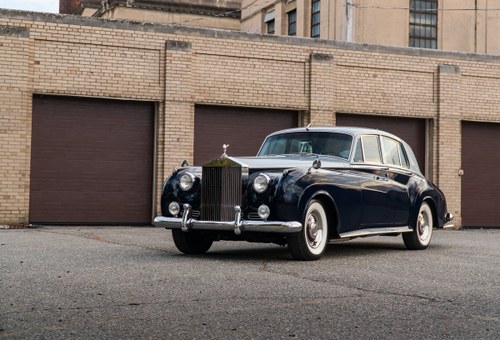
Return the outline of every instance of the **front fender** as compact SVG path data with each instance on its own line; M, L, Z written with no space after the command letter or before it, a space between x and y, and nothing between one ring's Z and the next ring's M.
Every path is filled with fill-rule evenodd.
M359 226L360 213L361 209L360 205L361 201L360 179L355 174L343 172L335 171L328 169L306 170L292 172L282 180L280 190L284 193L281 197L284 204L282 204L283 210L288 215L280 215L281 218L289 219L293 217L297 221L301 221L307 208L309 201L315 198L321 199L325 205L330 217L335 221L337 232L347 231L355 229Z
M337 216L337 206L330 192L327 191L324 184L314 184L306 183L303 176L290 177L287 181L281 180L276 189L276 194L275 207L278 220L283 220L302 221L306 212L309 202L314 199L319 198L321 199L330 217L335 219ZM336 227L339 224L335 223Z
M276 184L274 194L274 206L276 218L283 221L291 220L300 221L302 216L302 212L298 210L299 203L305 189L304 183L301 180L307 172L302 169L291 169L285 171Z
M304 190L298 202L297 207L297 211L298 215L297 218L301 218L298 221L302 219L306 212L309 202L314 199L319 197L328 199L328 203L332 204L336 212L336 205L334 200L332 196L325 190L320 188L316 185L311 185Z

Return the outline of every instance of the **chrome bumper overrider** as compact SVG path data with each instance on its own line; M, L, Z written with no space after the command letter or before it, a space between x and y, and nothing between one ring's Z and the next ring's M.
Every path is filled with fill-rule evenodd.
M443 227L444 229L448 229L456 227L451 223L454 219L454 215L450 213L446 213L445 218L445 223Z
M235 206L235 217L234 221L220 222L222 221L202 221L191 218L191 207L188 203L183 205L184 210L181 218L158 216L153 220L153 225L157 227L162 227L168 229L182 229L183 231L198 230L234 231L235 235L239 235L243 232L258 232L281 233L294 233L302 230L302 223L295 221L264 221L242 220L241 208L239 206Z

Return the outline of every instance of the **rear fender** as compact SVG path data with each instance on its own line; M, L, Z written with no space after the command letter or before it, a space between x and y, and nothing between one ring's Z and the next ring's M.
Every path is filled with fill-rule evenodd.
M409 216L409 225L412 229L416 229L416 224L419 211L420 208L423 203L426 202L430 205L432 211L434 223L435 223L434 227L441 228L443 224L438 217L437 210L438 210L436 200L432 196L428 194L424 194L418 198L415 202L414 206L411 208Z

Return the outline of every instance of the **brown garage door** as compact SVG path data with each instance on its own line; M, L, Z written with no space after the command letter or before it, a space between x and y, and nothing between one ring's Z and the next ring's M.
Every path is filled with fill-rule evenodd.
M462 178L462 225L473 227L500 227L500 211L499 206L500 180L500 124L468 122L463 122L462 127L462 167L464 171L464 175Z
M391 117L385 117L365 115L343 114L337 114L336 118L338 126L351 126L373 128L383 130L391 133L399 137L408 143L411 147L417 159L421 171L425 172L426 159L425 155L426 151L426 121L422 119Z
M152 205L154 110L154 103L82 98L47 96L34 96L33 102L31 173L29 217L31 223L77 224L149 224L151 220Z
M222 144L229 144L228 154L235 156L255 156L264 138L270 133L282 129L297 127L298 121L298 111L227 107L197 105L195 111L194 165L201 165L221 155L223 151Z

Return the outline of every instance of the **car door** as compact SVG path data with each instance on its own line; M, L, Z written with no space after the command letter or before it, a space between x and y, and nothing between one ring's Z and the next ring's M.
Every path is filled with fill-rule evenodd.
M409 169L409 160L403 146L399 141L387 136L380 136L380 139L383 163L387 168L385 175L391 187L388 191L389 198L388 202L391 206L391 220L388 221L389 224L402 225L408 224L410 201L408 190L408 182L413 173Z
M353 168L364 173L367 178L363 183L360 189L361 193L362 207L360 221L360 228L367 228L387 226L397 226L406 225L408 220L409 200L406 185L408 181L408 177L404 177L404 174L394 170L393 165L384 163L384 157L390 156L385 150L389 150L389 146L384 147L385 140L381 143L381 137L377 135L364 135L359 139L355 156Z

